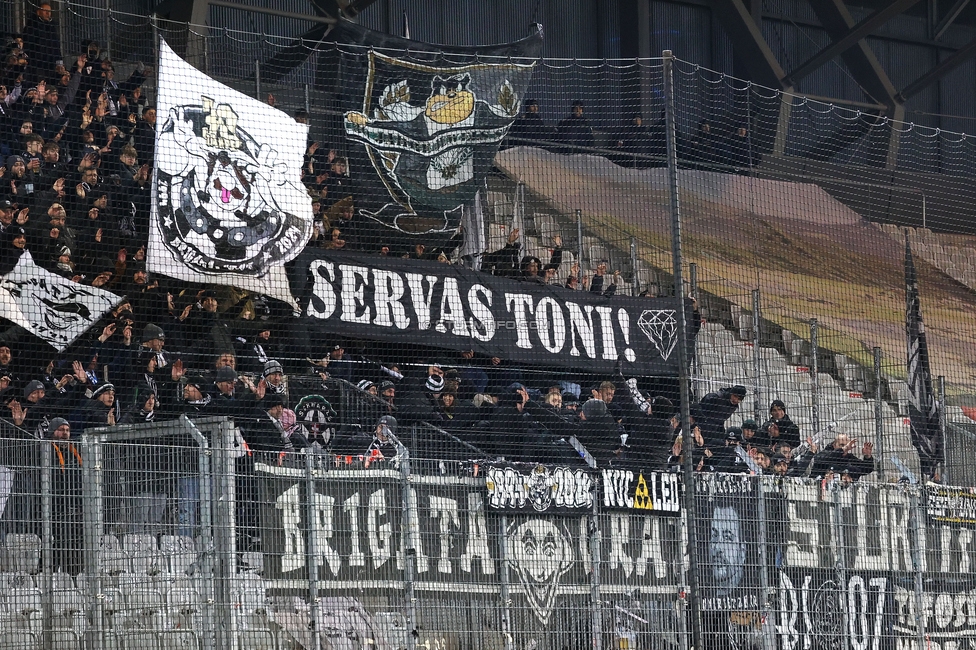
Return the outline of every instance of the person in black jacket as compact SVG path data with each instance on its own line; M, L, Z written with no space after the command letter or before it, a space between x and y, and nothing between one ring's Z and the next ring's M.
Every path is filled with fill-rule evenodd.
M83 405L82 421L83 429L109 426L113 426L117 423L118 413L118 407L116 403L116 395L115 386L110 383L103 383L92 391L91 399Z
M593 147L595 141L592 127L584 115L583 103L576 99L572 105L571 114L558 123L557 134L559 140L566 148L566 153L572 154L585 153L578 148L582 147Z
M770 419L762 425L761 432L763 439L762 444L771 445L782 443L788 444L793 448L799 446L801 438L799 427L787 415L785 402L777 399L772 401L769 409Z
M710 393L702 398L698 406L700 417L698 424L707 443L716 443L720 444L724 442L725 422L738 410L739 405L746 395L746 387L739 385L723 388L716 392Z
M862 447L862 458L858 458L853 452L857 442L844 433L837 435L833 443L814 457L812 462L811 477L819 477L831 474L841 474L848 473L850 480L856 481L862 476L869 474L874 471L873 443L867 441Z
M80 449L71 442L71 427L66 419L59 417L53 417L50 422L49 431L45 437L50 440L51 461L51 486L53 519L51 528L54 568L75 576L82 571L83 527L82 469L83 459Z
M545 124L539 111L538 101L534 99L527 99L523 105L524 111L514 122L510 128L504 143L505 147L520 146L531 146L538 147L545 146L539 141L553 141L553 130Z
M28 71L31 81L44 80L52 80L56 78L55 68L63 63L60 36L58 25L52 18L52 8L50 2L43 2L37 8L35 15L28 17L23 33L24 49L30 60Z

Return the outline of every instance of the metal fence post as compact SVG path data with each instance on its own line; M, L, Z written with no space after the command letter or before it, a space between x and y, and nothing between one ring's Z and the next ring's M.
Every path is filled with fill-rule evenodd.
M416 609L415 583L417 547L420 543L419 536L419 523L414 515L416 502L412 495L410 480L410 463L409 454L404 454L405 456L401 461L400 466L402 485L401 540L404 558L404 590L409 632L409 648L416 648L418 628Z
M937 380L938 386L938 399L940 435L942 442L942 469L943 483L945 483L945 476L948 469L948 457L946 440L947 432L946 387L946 381L945 376L940 375Z
M215 520L214 545L218 570L216 574L218 626L218 646L223 650L235 650L238 644L235 611L236 598L235 581L237 574L236 518L237 514L236 485L236 459L239 455L235 446L237 430L233 421L223 421L216 428L217 443L213 458L215 472L213 498Z
M690 384L688 327L687 316L680 291L683 286L682 275L681 222L677 157L677 134L675 118L673 68L674 59L671 50L664 50L662 54L665 97L665 114L667 166L672 242L672 265L678 310L678 330L682 334L678 337L680 409L680 421L683 439L685 501L684 506L690 524L688 528L689 548L689 577L692 647L701 648L700 592L698 587L697 534L694 472L692 458L693 438L690 434Z
M910 519L909 523L911 534L911 555L914 577L915 621L917 633L918 650L926 650L926 636L925 632L926 624L924 597L924 568L923 563L924 541L924 523L921 517L921 508L918 496L917 485L909 485Z
M514 646L511 621L511 600L509 588L510 583L507 538L508 524L507 515L500 515L499 521L500 589L500 596L502 607L501 629L504 640L504 650L513 650Z
M817 436L820 432L820 402L819 379L818 375L819 371L818 325L817 319L811 319L810 324L810 366L812 401L812 420L813 430Z
M875 419L875 441L876 453L874 456L876 465L876 469L883 481L884 475L884 460L885 456L884 439L884 427L882 393L882 351L880 347L873 347L874 365L875 393L875 407L874 411Z
M694 300L698 300L698 264L693 262L689 264L689 280L691 296Z
M200 519L200 561L202 593L205 599L203 610L203 647L207 650L214 650L216 646L214 611L215 596L214 573L214 547L212 509L212 490L210 458L212 454L211 447L207 439L193 423L185 415L180 418L198 445L199 497Z
M93 609L90 614L94 647L99 648L107 647L105 640L104 595L102 588L102 571L99 549L104 520L103 499L102 448L100 443L88 436L82 436L81 441L83 463L82 467L83 477L82 494L83 498L84 534L84 564L87 577L88 593Z
M762 361L760 353L761 349L760 324L760 306L761 298L759 289L752 290L752 326L753 348L753 361L755 378L754 387L754 419L758 422L762 421L760 404L762 391L760 386L762 365Z
M845 546L839 483L840 479L835 477L830 487L834 506L832 521L833 535L838 542L834 550L835 570L838 587L838 605L841 610L843 618L843 630L844 648L850 650L850 634L851 624L847 598L847 587L846 564L844 554Z
M575 212L577 229L577 272L578 290L583 290L583 280L584 274L583 265L584 249L583 234L582 217L581 210L577 209Z
M306 83L304 86L304 108L310 119L310 95L309 84Z
M261 100L261 87L260 64L260 60L256 58L254 62L255 80L255 95L256 99Z
M760 571L760 586L762 593L762 599L760 603L764 639L767 650L771 650L776 647L775 633L772 626L765 623L770 620L770 597L772 592L769 580L768 569L767 539L766 532L767 525L766 516L765 482L762 475L757 476L758 484L758 504Z
M306 515L307 521L307 551L306 565L308 569L308 579L310 614L310 628L313 650L321 650L321 641L319 627L320 604L318 580L318 551L317 546L318 524L318 514L316 508L315 471L314 454L311 446L304 449L305 461Z
M602 650L602 605L600 568L601 554L601 542L602 538L599 517L599 500L594 497L590 521L588 547L589 545L591 568L591 587L590 591L591 603L591 650Z
M53 526L52 517L53 513L52 498L52 462L50 445L55 444L43 440L38 443L40 447L41 474L40 479L41 504L42 582L42 598L41 602L43 647L50 648L52 643L52 616Z
M637 243L636 237L630 237L630 259L632 270L632 295L635 297L639 295L640 291L640 286L638 274L638 266Z

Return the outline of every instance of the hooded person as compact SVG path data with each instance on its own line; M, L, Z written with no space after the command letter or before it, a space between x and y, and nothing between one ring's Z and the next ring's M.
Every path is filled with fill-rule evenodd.
M0 275L4 275L13 270L27 246L27 236L25 230L21 226L14 224L7 228L2 235L2 245L0 245Z
M520 274L520 280L542 284L548 284L547 270L550 272L558 269L562 262L562 258L561 237L557 235L554 239L554 247L551 253L548 264L544 265L538 257L530 255L524 256L519 264Z
M576 437L596 459L600 466L605 466L609 464L615 459L617 450L622 446L621 429L613 417L606 402L600 399L592 398L584 402L580 410L580 426Z
M698 405L698 424L707 445L713 444L720 445L724 443L725 423L738 409L741 402L747 394L746 388L741 385L734 385L706 395L701 400Z
M156 395L148 384L141 383L135 387L133 403L123 414L120 420L119 424L137 424L151 422L155 420L157 413L156 407L157 403Z

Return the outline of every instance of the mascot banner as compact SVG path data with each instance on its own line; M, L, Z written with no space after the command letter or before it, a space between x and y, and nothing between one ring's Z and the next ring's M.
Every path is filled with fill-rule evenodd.
M463 48L425 44L371 31L343 20L332 30L340 53L339 100L344 113L343 126L352 174L356 177L353 221L348 228L358 239L399 249L417 243L433 246L451 246L450 240L459 230L465 208L471 210L476 193L481 189L501 141L520 112L542 42L542 32L537 24L529 37L511 44Z
M182 60L165 42L161 40L158 78L157 133L148 266L149 270L186 281L230 285L257 292L294 304L282 266L300 253L311 235L313 224L311 203L300 178L308 129L283 112L217 82Z
M61 352L121 301L120 297L104 289L80 284L50 272L36 265L29 252L24 251L13 269L0 280L0 316L26 329Z

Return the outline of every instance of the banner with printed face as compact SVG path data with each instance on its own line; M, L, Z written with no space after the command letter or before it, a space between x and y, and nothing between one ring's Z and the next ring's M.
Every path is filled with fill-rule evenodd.
M300 179L308 129L281 111L223 85L186 63L161 39L158 75L158 114L150 236L147 264L150 271L192 282L230 285L262 293L292 303L283 266L301 252L312 232L312 204Z
M497 148L520 111L542 43L541 27L535 24L529 37L514 43L468 47L433 45L376 32L341 19L331 31L339 50L340 106L344 114L343 130L356 185L353 197L355 212L351 227L355 237L403 249L419 242L429 247L446 246L461 224L463 209L471 209L476 195L491 168ZM343 194L325 197L329 202L346 198Z
M50 272L36 265L28 251L23 251L14 269L0 280L0 316L19 325L54 347L60 352L64 350L78 337L121 301L121 297L103 289L80 284Z
M292 290L300 301L308 326L334 335L395 341L406 346L413 344L459 350L472 350L481 354L535 364L612 374L620 360L620 370L627 376L676 376L678 367L678 300L667 298L604 297L600 294L531 282L520 282L452 265L333 251L308 251L296 261ZM685 303L687 322L691 322L691 304Z

